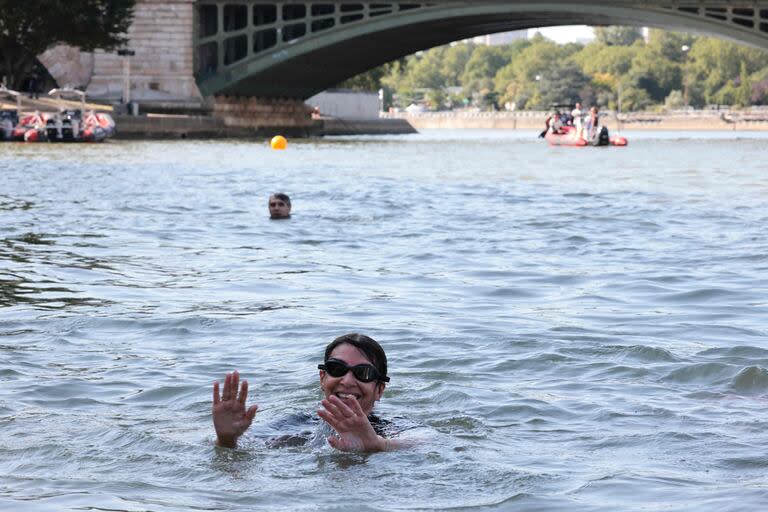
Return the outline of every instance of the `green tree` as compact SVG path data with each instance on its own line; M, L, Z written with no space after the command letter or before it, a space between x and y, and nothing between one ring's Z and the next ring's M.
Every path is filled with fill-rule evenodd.
M462 104L466 98L472 98L477 104L487 106L510 102L520 109L548 107L550 103L569 103L580 97L582 103L617 108L620 95L622 111L646 109L654 105L680 106L684 90L691 105L700 106L706 103L768 104L768 52L718 40L651 29L648 42L611 27L603 32L609 44L596 40L586 45L574 44L559 45L539 35L529 40L498 47L490 47L459 43L418 53L389 66L380 80L387 90L395 91L401 106L425 97L433 104ZM447 88L459 85L463 88L463 95L445 98Z
M716 91L708 95L708 99L710 103L721 105L735 105L738 94L738 90L733 81L728 81L726 84Z
M768 66L755 74L753 79L751 103L754 105L764 105L768 104Z
M461 77L461 83L465 91L469 93L477 93L484 95L493 90L493 78L496 74L498 70L508 63L504 50L504 48L496 46L478 46L473 52L465 67Z
M678 109L684 106L684 100L683 96L682 91L678 90L672 90L665 100L664 105L666 109Z
M715 103L719 104L724 100L733 97L728 84L735 81L740 75L742 61L745 65L747 73L752 73L768 66L768 52L720 40L709 38L700 38L691 49L686 66L686 71L690 86L689 96L691 97L691 103L700 106L704 104Z
M432 110L441 110L444 108L447 96L442 89L433 89L428 91L425 95L425 100L428 106Z
M383 88L383 82L384 78L400 65L400 61L392 61L367 71L338 84L338 88L349 89L359 91L376 91Z
M135 0L32 0L28 1L10 0L0 0L0 72L10 87L19 88L35 63L36 57L47 49L58 44L65 44L76 46L85 51L91 51L95 49L111 50L127 42L125 33L131 24Z
M741 64L739 76L739 85L736 92L735 105L746 107L751 104L752 92L752 84L747 68L746 62L742 61Z
M648 95L647 91L641 88L630 85L622 88L622 111L639 111L644 110L653 104L653 102Z
M446 47L437 47L416 55L408 61L408 68L404 78L404 83L406 87L414 89L442 89L445 85L446 80L442 72L443 55L446 51Z
M657 29L650 29L647 47L652 53L661 57L670 62L681 64L686 60L686 53L682 48L687 46L689 48L693 47L698 38L691 34L661 30Z
M682 85L682 67L678 64L670 61L651 48L645 47L640 50L632 62L632 66L627 74L629 78L636 86L646 90L650 98L657 103L662 103L672 90L681 89Z
M637 27L625 26L609 26L605 27L594 27L595 38L600 43L607 46L629 46L643 38L641 30Z
M618 76L623 75L629 72L635 59L642 49L642 45L624 46L606 46L597 42L593 42L583 47L581 51L573 55L573 59L580 65L586 74L591 75L602 73Z
M474 44L465 44L459 43L448 47L443 54L441 72L445 80L445 85L449 87L460 86L461 77L464 72L466 66L471 57L473 52L476 48Z
M581 47L562 46L537 34L531 41L531 44L526 47L515 56L510 63L499 69L493 80L494 89L500 96L500 103L513 102L520 108L529 108L542 105L542 89L539 83L546 74L551 75L557 72L564 61L576 51L580 51Z
M571 60L568 60L546 69L541 76L539 81L540 97L539 104L531 106L543 109L549 108L554 104L572 104L578 101L582 101L581 92L589 82L589 78L583 74L579 66Z

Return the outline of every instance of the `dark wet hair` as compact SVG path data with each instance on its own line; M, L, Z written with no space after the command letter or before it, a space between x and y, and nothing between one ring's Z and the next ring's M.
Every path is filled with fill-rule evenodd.
M387 376L387 360L385 352L379 343L374 339L362 334L355 333L351 333L338 337L328 344L325 350L324 358L324 362L327 362L331 354L336 347L343 344L349 344L360 350L373 365L377 370L382 378Z
M280 200L284 202L289 206L291 206L291 201L288 195L284 193L276 193L272 194L275 198Z

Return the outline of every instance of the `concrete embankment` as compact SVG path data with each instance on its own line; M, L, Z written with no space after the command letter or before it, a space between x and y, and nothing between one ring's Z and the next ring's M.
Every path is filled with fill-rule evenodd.
M411 125L407 119L351 119L329 118L320 118L322 123L318 130L317 134L322 135L370 135L393 134L406 134L417 133L417 130Z
M120 115L115 117L117 128L115 139L168 139L191 138L246 138L269 137L280 134L290 137L304 137L334 135L391 134L400 134L417 133L406 119L349 119L327 118L313 119L309 125L304 127L269 126L249 127L228 125L221 118L202 115L195 116L159 114L149 114L136 116Z
M768 130L768 112L749 112L696 111L678 114L632 113L617 116L611 113L601 116L601 122L611 130L709 131L759 131ZM547 113L543 112L430 112L412 114L402 113L384 114L385 118L394 119L406 119L416 130L427 129L499 129L540 130L544 128Z
M216 138L229 136L232 130L219 119L209 116L165 115L150 114L137 116L123 115L115 116L116 128L115 139L167 139L190 138Z

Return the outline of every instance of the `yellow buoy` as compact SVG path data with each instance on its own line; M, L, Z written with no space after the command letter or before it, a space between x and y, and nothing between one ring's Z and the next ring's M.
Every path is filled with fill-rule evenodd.
M287 139L281 135L276 135L271 139L270 144L271 148L277 150L283 150L287 148Z

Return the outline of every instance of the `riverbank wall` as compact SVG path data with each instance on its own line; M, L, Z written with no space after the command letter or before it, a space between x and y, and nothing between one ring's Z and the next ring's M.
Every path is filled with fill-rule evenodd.
M426 129L490 129L513 130L543 130L547 112L430 112L426 113L384 113L379 119L361 118L355 119L325 116L315 117L295 126L278 125L238 124L227 121L224 115L184 115L152 114L137 116L117 116L118 138L179 138L270 137L278 133L290 137L336 136L343 135L411 134ZM768 131L768 113L752 112L693 111L688 113L657 114L640 112L617 115L609 112L601 116L601 122L612 131Z
M710 131L768 131L768 111L756 109L741 111L693 111L663 114L643 112L620 114L608 112L601 116L601 122L611 130ZM406 120L416 129L497 129L520 130L543 130L548 112L521 111L519 112L461 112L383 113L381 118Z
M147 114L138 116L124 115L115 116L117 129L114 139L176 139L233 138L251 138L270 137L279 134L289 137L311 137L353 135L410 134L418 132L405 119L352 119L326 118L312 119L308 124L297 127L275 126L235 126L228 124L222 118L206 115Z

